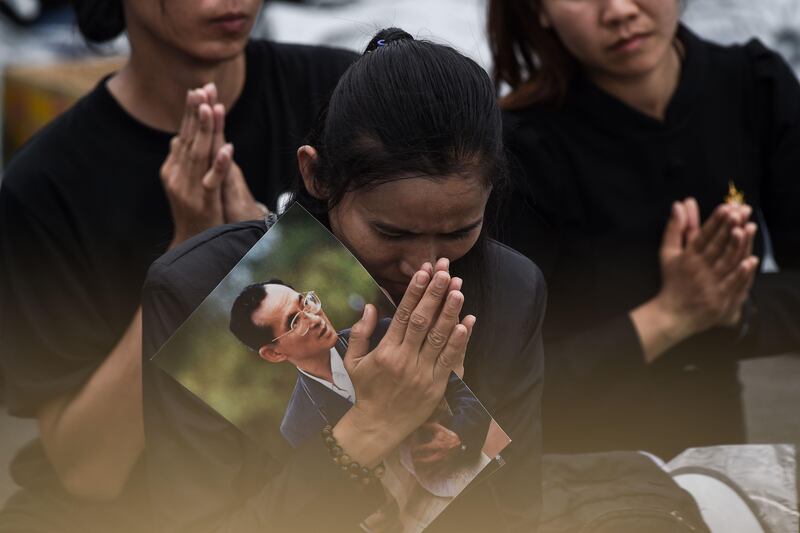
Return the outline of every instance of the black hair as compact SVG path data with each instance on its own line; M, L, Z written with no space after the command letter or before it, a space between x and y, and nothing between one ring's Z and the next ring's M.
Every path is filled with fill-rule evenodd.
M79 30L86 40L95 43L101 43L109 41L119 36L125 29L125 22L123 0L72 0L72 4L75 11Z
M318 158L313 172L317 187L327 195L323 201L311 195L299 178L295 190L295 198L323 221L327 223L327 212L349 192L363 188L371 188L390 181L413 177L440 178L456 175L476 175L498 195L506 179L506 159L503 144L502 120L493 84L488 74L477 63L448 46L414 38L400 28L389 28L380 31L373 37L362 56L354 62L342 76L306 142L317 150ZM487 229L485 224L478 241L461 263L460 273L470 277L476 288L487 278L482 271ZM474 296L480 297L483 291L479 289Z
M276 336L272 327L268 325L262 326L255 325L252 320L252 315L268 295L266 285L275 284L282 285L293 289L292 286L278 279L270 279L270 280L249 285L243 289L236 299L231 309L229 326L230 330L238 340L251 349L257 351L263 346L270 343Z
M487 185L497 187L506 176L501 117L492 83L487 73L475 62L448 46L416 39L399 28L388 28L380 31L373 37L362 56L342 76L307 141L319 154L314 176L320 189L326 191L327 197L323 202L310 195L300 183L296 191L296 198L314 213L323 214L338 203L347 192L407 177L441 177L477 171Z

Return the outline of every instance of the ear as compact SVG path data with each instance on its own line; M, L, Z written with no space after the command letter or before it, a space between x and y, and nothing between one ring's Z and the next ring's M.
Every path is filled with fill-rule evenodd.
M324 201L328 197L324 190L319 185L315 178L315 174L318 161L318 154L316 149L309 145L303 145L298 149L297 154L298 166L306 189L313 197Z
M279 352L271 345L268 344L261 347L258 352L260 357L265 360L272 363L278 363L287 360L286 355Z

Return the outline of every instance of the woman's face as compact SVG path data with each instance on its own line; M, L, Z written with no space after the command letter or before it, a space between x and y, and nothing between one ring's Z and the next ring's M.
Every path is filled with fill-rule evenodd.
M482 178L463 175L432 178L406 178L385 183L373 188L347 193L339 204L328 213L332 231L354 254L377 281L398 302L413 275L426 261L433 262L442 256L454 261L465 255L477 241L483 224L485 207L490 192Z
M126 23L131 40L132 47L136 48L139 39L149 39L178 50L199 61L218 61L234 57L243 50L263 0L125 0Z
M620 78L638 77L653 71L667 58L676 33L680 11L679 0L541 0L541 24L553 29L569 52L579 61L590 76L596 75Z

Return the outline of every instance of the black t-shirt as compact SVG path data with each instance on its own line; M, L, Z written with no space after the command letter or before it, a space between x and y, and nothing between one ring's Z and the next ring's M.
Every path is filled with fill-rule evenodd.
M146 459L154 520L160 531L176 533L283 531L358 531L358 523L375 509L374 494L360 492L331 462L320 440L311 439L284 463L273 459L257 444L148 360L143 365ZM429 528L433 532L535 531L541 504L541 400L543 364L541 329L547 293L542 274L534 264L507 247L490 240L482 259L486 276L479 280L461 270L465 261L453 261L452 272L463 276L465 294L477 294L476 283L483 285L484 297L465 300L465 313L474 313L478 318L466 355L464 381L513 441L501 454L508 464L458 497ZM143 293L143 356L149 360L269 228L260 220L212 228L169 251L151 266Z
M104 81L25 145L8 165L0 191L0 362L6 382L9 411L14 415L33 417L45 401L80 388L106 357L127 328L140 302L141 287L149 264L165 251L172 237L173 226L168 202L159 177L159 168L166 157L171 133L151 129L126 113L110 94ZM235 157L256 199L273 209L277 198L297 172L295 152L342 73L356 57L351 51L253 41L246 46L246 79L243 91L226 116L226 139L235 146Z
M668 456L687 447L741 441L744 436L735 358L758 351L788 350L800 346L797 330L800 254L800 212L795 205L800 192L800 86L785 61L755 40L744 46L721 47L701 40L683 27L678 35L686 50L680 80L662 122L646 116L596 87L582 75L573 82L563 105L537 105L505 115L518 182L503 227L504 241L536 261L543 269L551 291L546 326L545 450L557 452L626 449L648 449ZM627 313L657 294L660 287L658 251L672 202L691 196L697 198L704 220L726 196L730 180L766 220L781 274L761 276L752 294L759 311L748 338L737 342L734 330L715 330L690 339L662 356L652 368L644 367L641 344Z

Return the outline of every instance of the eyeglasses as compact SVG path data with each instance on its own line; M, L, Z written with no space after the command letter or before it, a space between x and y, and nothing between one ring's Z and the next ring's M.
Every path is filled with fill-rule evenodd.
M289 330L275 338L269 343L273 343L283 337L293 332L297 332L298 335L305 336L310 329L311 325L310 321L314 316L318 316L322 307L321 301L314 291L309 291L300 294L303 309L294 315L290 323Z

